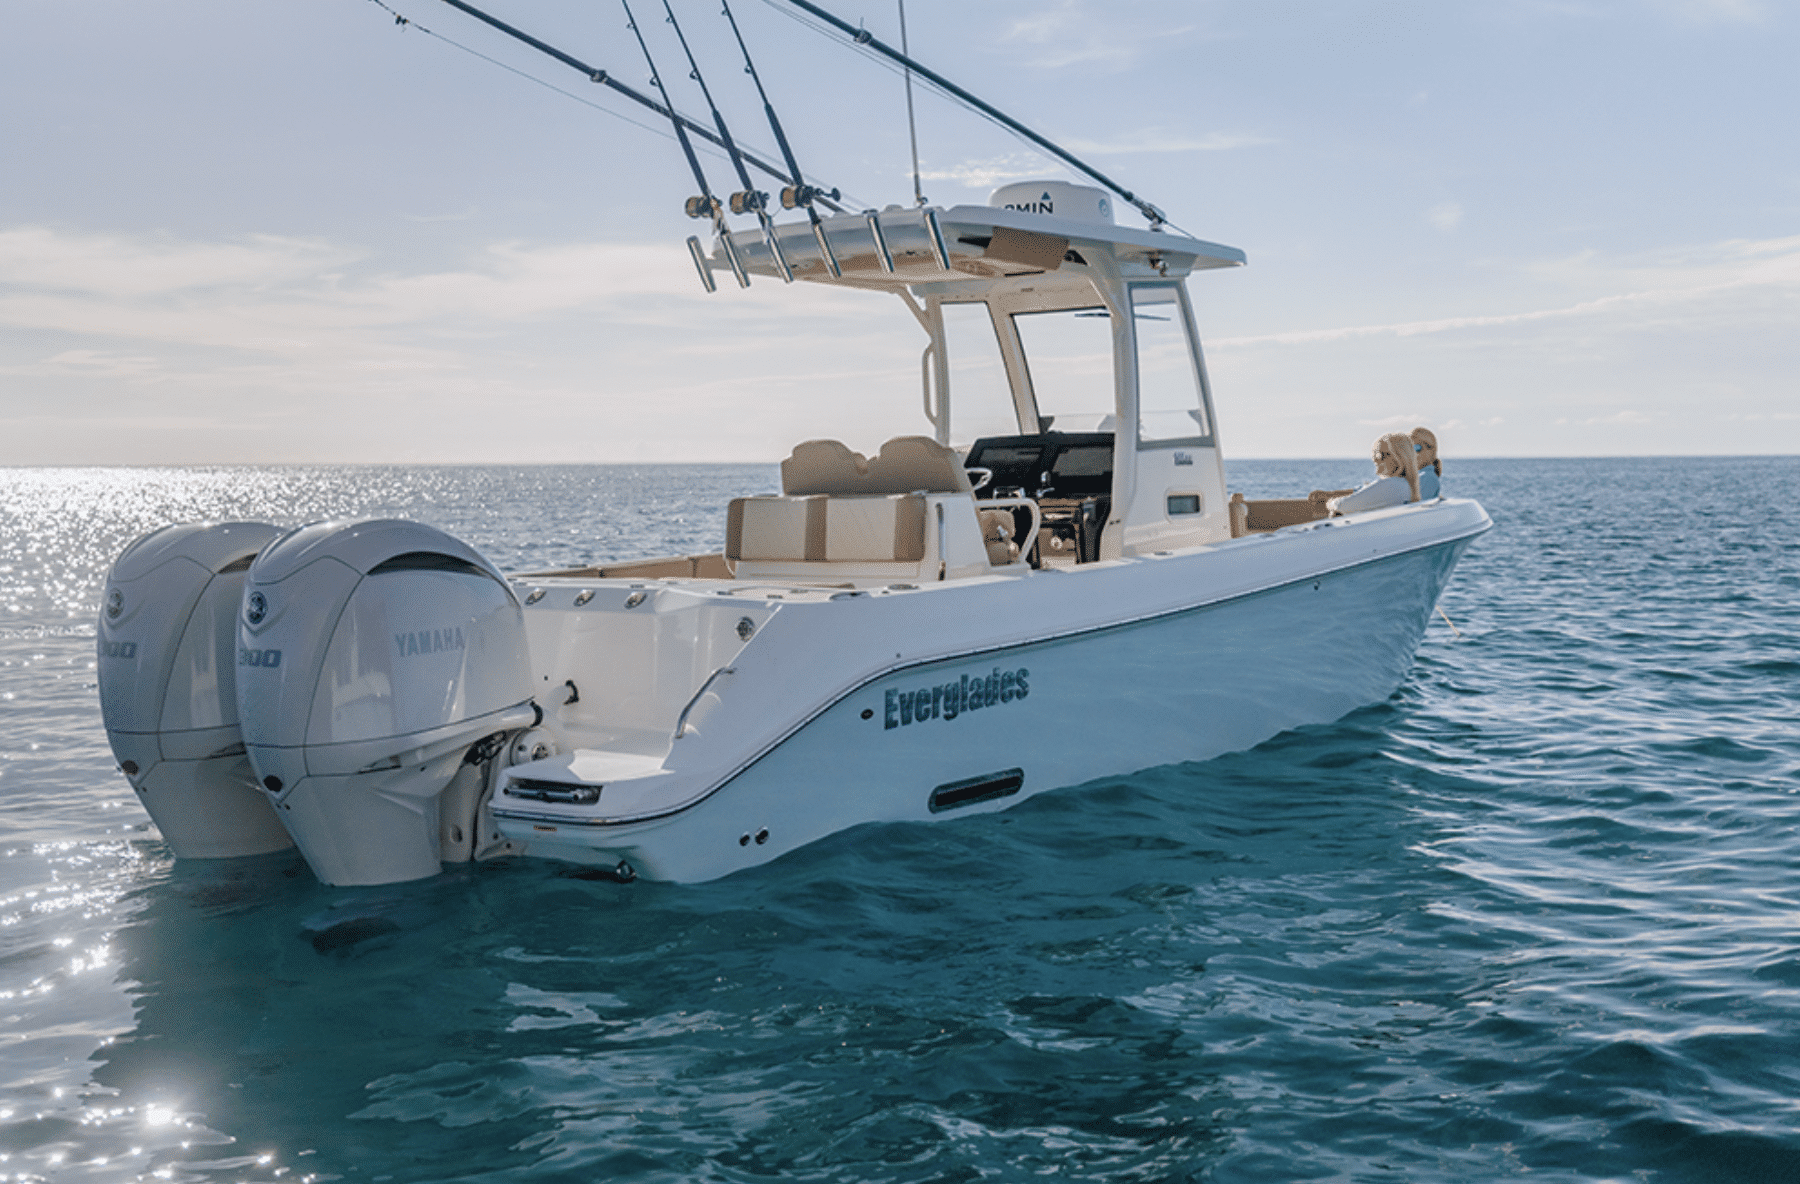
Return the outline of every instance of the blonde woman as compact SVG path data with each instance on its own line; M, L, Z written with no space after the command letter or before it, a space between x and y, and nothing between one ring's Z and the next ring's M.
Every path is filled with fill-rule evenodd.
M1396 433L1382 436L1371 451L1377 474L1376 478L1353 492L1327 501L1328 509L1337 514L1348 514L1434 499L1440 495L1441 462L1438 458L1435 434L1421 426L1408 435Z

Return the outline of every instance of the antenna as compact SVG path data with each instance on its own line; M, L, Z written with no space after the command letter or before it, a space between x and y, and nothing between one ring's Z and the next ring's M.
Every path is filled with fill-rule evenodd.
M786 163L792 184L783 188L781 197L784 208L803 207L809 218L814 236L829 272L833 278L841 278L841 268L824 230L821 219L813 206L814 200L838 196L835 189L828 195L806 184L795 157L761 81L740 30L727 0L721 0L724 15L730 24L744 58L746 71L755 83L774 137Z
M922 208L928 203L922 192L914 107L911 67L907 65L904 72L907 115L911 145L912 169L915 193L915 204ZM908 54L905 14L905 0L897 0L903 56Z
M723 205L712 193L682 121L674 115L674 108L640 29L629 7L629 0L620 0L628 19L628 26L636 37L651 72L652 82L662 96L664 106L670 113L677 137L701 191L700 196L689 198L685 205L686 214L695 218L710 216L723 252L740 287L749 287L749 279L730 239L723 213ZM703 270L702 279L711 290L710 278Z

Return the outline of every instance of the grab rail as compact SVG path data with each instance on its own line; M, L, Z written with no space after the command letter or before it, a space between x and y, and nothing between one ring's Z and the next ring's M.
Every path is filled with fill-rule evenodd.
M678 740L684 737L689 714L717 678L724 674L736 674L735 667L724 666L714 670L701 685L680 712L672 739Z
M1020 549L1018 561L1027 562L1031 548L1035 543L1043 523L1042 509L1034 499L1027 497L1011 497L976 500L977 510L1008 508L1020 508L1027 509L1031 516L1031 528L1016 540Z

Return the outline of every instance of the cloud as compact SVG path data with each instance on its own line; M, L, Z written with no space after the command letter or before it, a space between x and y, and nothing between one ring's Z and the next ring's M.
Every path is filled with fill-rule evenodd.
M1223 151L1276 143L1273 139L1251 134L1217 132L1197 137L1165 132L1159 129L1146 129L1108 141L1072 140L1067 143L1071 151L1096 155L1143 154L1164 154Z
M1615 288L1611 293L1548 308L1512 313L1458 316L1382 324L1337 327L1215 339L1212 347L1241 347L1271 344L1310 344L1383 336L1402 337L1503 327L1611 314L1640 319L1663 319L1671 310L1714 302L1728 297L1771 292L1788 299L1800 294L1800 235L1768 240L1735 240L1701 249L1688 249L1663 255L1613 262L1588 252L1569 258L1530 265L1525 274L1568 288Z
M1059 69L1082 64L1102 65L1120 71L1138 62L1144 47L1157 45L1194 32L1193 24L1151 27L1142 19L1155 10L1114 5L1088 6L1073 0L1062 0L1009 23L1001 34L1002 40L1042 47L1029 64L1039 69Z
M1268 138L1246 134L1213 133L1198 137L1169 133L1156 129L1148 129L1106 141L1068 140L1064 147L1075 153L1096 156L1134 154L1170 154L1225 151L1277 142ZM921 168L921 179L928 181L945 181L985 190L1015 180L1036 180L1064 174L1065 167L1040 153L1025 151L981 159L969 159L952 165Z
M384 330L423 327L481 336L518 324L583 310L606 315L610 323L679 323L665 306L700 291L679 244L493 244L479 251L459 269L411 273L378 270L363 253L332 245L263 236L229 244L74 234L36 227L0 232L0 329L128 339L297 358L329 347L346 356L380 346ZM97 365L102 352L78 349L45 361L51 366ZM715 315L743 315L742 300Z
M1072 0L1065 0L1027 17L1013 21L1001 35L1003 40L1018 41L1046 48L1031 63L1039 68L1052 69L1082 63L1104 63L1119 67L1128 66L1137 57L1135 48L1122 40L1097 37L1092 31L1081 27L1088 24L1082 11Z
M1448 232L1454 230L1460 225L1463 215L1463 208L1457 202L1445 202L1431 208L1427 213L1428 220L1441 231Z
M1704 24L1762 24L1768 16L1766 5L1755 0L1651 0L1654 8L1686 22Z
M196 289L263 286L303 279L355 261L355 253L311 241L271 236L253 236L240 243L192 243L161 236L132 239L116 236L63 234L45 227L24 227L0 232L0 285L50 291L76 292L120 298L166 295Z
M1686 24L1711 25L1756 25L1766 23L1769 16L1769 5L1762 0L1639 0L1634 5L1596 0L1518 0L1521 8L1558 17L1597 20L1635 19L1640 13L1649 13Z
M825 434L843 431L842 415L872 431L916 414L919 331L891 300L768 279L705 294L680 243L500 243L476 248L446 267L404 269L363 250L269 238L219 242L79 233L38 227L0 232L0 463L168 462L506 458L540 460L711 459L778 454L787 445L796 402L823 409ZM905 391L875 407L870 384Z
M921 169L921 179L927 181L948 181L976 189L989 189L1011 181L1044 178L1048 175L1062 172L1061 167L1050 165L1042 155L1034 153L1014 153L982 160L970 160L946 167Z
M77 374L116 377L141 377L155 373L159 367L158 360L153 356L138 354L127 354L87 349L65 351L45 359L34 367L16 369L20 371L44 375L64 375Z
M423 224L458 222L467 221L475 217L477 210L473 207L469 207L457 212L436 214L407 214L402 216L406 221Z

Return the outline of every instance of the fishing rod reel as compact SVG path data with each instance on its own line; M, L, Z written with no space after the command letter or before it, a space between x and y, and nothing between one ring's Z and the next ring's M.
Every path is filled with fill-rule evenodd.
M783 209L810 208L814 201L823 198L834 202L841 199L841 192L836 187L828 191L815 186L800 184L783 187L781 191L781 200Z
M687 216L694 219L709 218L716 220L721 216L723 207L717 198L705 194L689 197L684 204L684 210Z
M751 189L734 193L729 196L729 208L734 215L739 215L760 213L767 209L769 194Z

